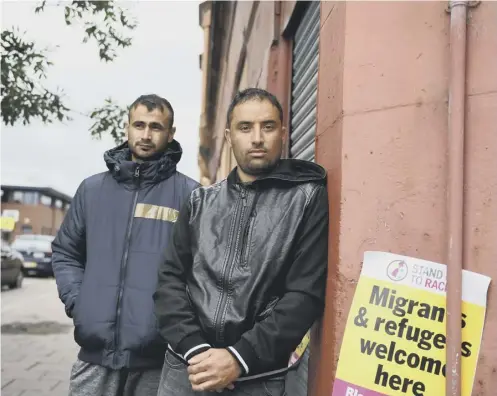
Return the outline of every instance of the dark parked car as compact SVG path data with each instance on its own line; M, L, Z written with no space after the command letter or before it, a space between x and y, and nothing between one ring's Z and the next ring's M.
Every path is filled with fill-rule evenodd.
M24 259L24 274L28 275L53 276L53 272L51 262L52 255L51 244L55 236L39 235L29 234L31 235L21 235L16 238L12 245L13 248L21 253Z
M18 288L22 287L23 279L23 258L21 254L15 250L6 242L2 240L1 243L1 286L7 285L11 288Z

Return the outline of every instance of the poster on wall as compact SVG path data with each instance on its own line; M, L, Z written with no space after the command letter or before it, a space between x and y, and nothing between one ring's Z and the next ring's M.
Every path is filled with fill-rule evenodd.
M437 263L388 253L365 252L363 266L345 329L332 396L392 396L403 395L428 396L445 394L446 354L446 282L447 266ZM463 270L462 295L461 396L471 396L483 330L488 289L491 279L487 276Z

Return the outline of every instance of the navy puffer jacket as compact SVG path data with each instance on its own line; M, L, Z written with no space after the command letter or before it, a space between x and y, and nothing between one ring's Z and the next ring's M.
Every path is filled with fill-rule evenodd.
M126 143L105 153L105 160L109 171L89 177L81 183L75 195L70 208L52 245L53 252L52 263L60 298L65 305L66 313L73 318L75 326L74 336L81 349L79 355L80 360L114 369L128 368L133 369L161 367L167 345L158 333L154 310L153 294L156 288L159 264L163 261L172 229L182 205L198 183L175 170L182 154L181 146L174 140L159 159L139 164L131 161L131 153Z

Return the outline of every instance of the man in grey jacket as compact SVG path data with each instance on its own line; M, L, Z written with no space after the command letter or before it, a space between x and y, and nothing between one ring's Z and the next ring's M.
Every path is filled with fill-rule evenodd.
M154 312L153 293L156 287L159 263L163 262L169 236L182 204L198 183L177 171L176 166L182 155L181 146L174 139L174 111L167 100L156 95L146 95L138 98L131 106L126 127L128 142L108 151L104 157L109 171L89 177L80 184L70 208L54 241L52 263L60 298L64 304L67 315L73 318L75 327L74 338L81 348L70 377L70 395L101 395L110 396L116 395L156 396L161 369L167 345L158 333Z

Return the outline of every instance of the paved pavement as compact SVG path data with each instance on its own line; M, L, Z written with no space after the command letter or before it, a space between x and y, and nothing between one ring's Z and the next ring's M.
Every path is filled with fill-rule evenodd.
M1 322L2 326L1 345L1 396L8 396L68 396L68 380L71 368L77 354L78 349L73 340L73 332L72 321L65 316L62 304L58 298L55 281L51 279L26 278L22 288L18 290L1 290Z

